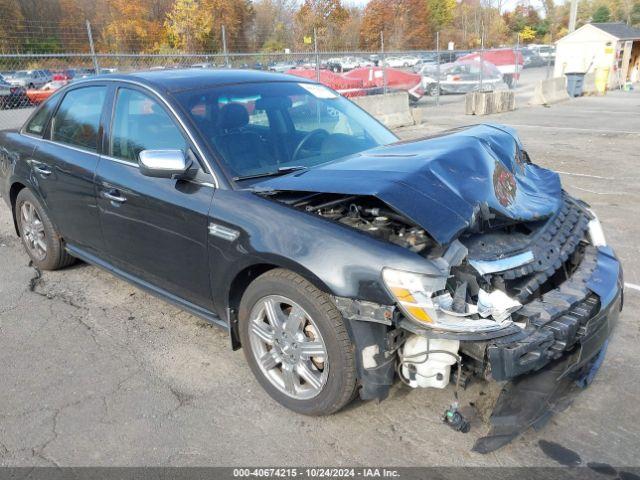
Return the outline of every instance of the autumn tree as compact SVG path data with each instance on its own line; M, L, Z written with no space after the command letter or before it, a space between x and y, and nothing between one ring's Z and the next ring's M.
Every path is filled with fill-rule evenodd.
M170 46L177 49L190 52L206 50L207 44L210 39L213 23L213 19L211 11L207 9L203 9L199 0L176 0L172 9L167 15L165 26Z
M430 48L432 41L432 31L429 27L429 13L423 0L372 0L365 8L360 32L361 46L368 49L381 49L381 31L384 35L385 49L390 50L417 49Z
M293 23L293 12L295 8L295 0L258 0L253 3L253 21L250 28L248 41L252 50L264 50L273 52L283 50L293 44L293 33L291 27Z
M210 47L215 50L219 51L222 47L221 42L221 30L223 25L225 28L227 48L231 51L247 51L249 45L246 35L248 32L248 25L252 22L253 16L253 9L250 0L202 0L202 11L210 14L213 20L213 25L210 40Z
M23 24L22 26L23 17L17 0L0 0L0 51L4 52L17 50L22 46L20 41Z
M311 36L315 30L318 38L319 48L327 50L339 50L344 47L344 43L341 37L344 27L349 17L349 13L347 9L343 7L340 0L305 0L303 4L295 15L296 36L299 44L302 43L303 36Z
M107 16L100 40L102 45L111 51L120 52L147 52L157 50L162 42L164 37L163 24L157 19L151 17L150 0L107 0L106 4L107 10Z
M430 20L431 25L436 29L440 29L448 26L452 24L456 11L457 4L456 0L427 0L426 4L429 12Z

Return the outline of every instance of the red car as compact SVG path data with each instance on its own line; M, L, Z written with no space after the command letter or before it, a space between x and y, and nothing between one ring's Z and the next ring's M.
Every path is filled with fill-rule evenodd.
M392 68L372 67L362 67L347 72L343 76L352 79L359 79L366 83L381 88L385 86L385 73L386 75L386 85L389 90L406 90L409 96L412 101L417 101L425 94L421 82L421 76L416 74Z
M385 83L384 77L386 72L386 85L389 90L406 90L412 101L417 101L425 94L421 84L421 76L392 68L372 67L361 67L342 74L335 73L329 70L320 70L320 83L325 85L337 91L345 97L354 97L377 93L382 93ZM293 69L286 72L292 75L315 80L317 75L315 69Z

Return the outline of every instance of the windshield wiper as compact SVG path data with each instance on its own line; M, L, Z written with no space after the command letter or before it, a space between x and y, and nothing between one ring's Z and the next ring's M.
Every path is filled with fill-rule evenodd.
M282 175L296 171L303 170L309 168L305 166L290 166L288 167L280 167L277 171L267 172L250 175L233 177L233 181L252 179Z

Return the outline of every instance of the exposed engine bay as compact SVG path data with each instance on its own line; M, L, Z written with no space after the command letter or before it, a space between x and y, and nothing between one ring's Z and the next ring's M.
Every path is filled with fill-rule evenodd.
M276 196L277 200L303 210L351 227L376 237L406 248L418 254L428 248L436 245L424 230L374 197L296 192L281 192Z
M395 332L393 339L367 355L366 367L379 370L393 358L393 371L401 381L413 388L444 388L451 383L455 383L455 398L442 419L456 430L467 431L469 426L458 410L458 390L473 378L502 381L514 379L525 373L535 372L561 359L565 364L564 375L583 371L597 351L586 353L587 339L597 331L608 332L609 324L596 315L600 306L599 298L587 287L600 255L596 247L604 246L604 239L597 220L584 204L564 194L561 208L552 217L525 222L504 218L487 208L480 211L474 223L454 241L445 246L439 244L422 228L375 197L299 192L277 192L278 201L407 249L442 265L447 274L437 278L407 278L407 274L384 269L383 276L388 289L398 302L380 315L375 306L360 304L355 308L345 299L339 299L338 305L347 317L363 320L391 318L386 333ZM536 419L524 419L510 429L503 425L501 433L494 438L486 437L479 450L491 451L515 436ZM532 407L530 414L534 417L540 413ZM551 393L543 401L552 402Z

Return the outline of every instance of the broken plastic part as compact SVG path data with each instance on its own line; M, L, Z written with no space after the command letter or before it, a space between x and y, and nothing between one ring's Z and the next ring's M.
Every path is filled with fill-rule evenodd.
M566 356L555 362L548 365L537 373L521 376L506 384L499 396L490 418L491 428L487 436L479 438L472 449L479 453L490 453L509 443L531 427L538 430L544 426L553 414L563 411L570 405L582 386L588 384L601 364L604 353L602 349L592 360L577 371L567 374L580 355L580 351Z
M516 300L510 297L502 291L497 289L489 293L482 289L479 290L477 307L479 315L485 318L490 316L498 322L502 322L510 318L511 314L521 308L522 304Z

